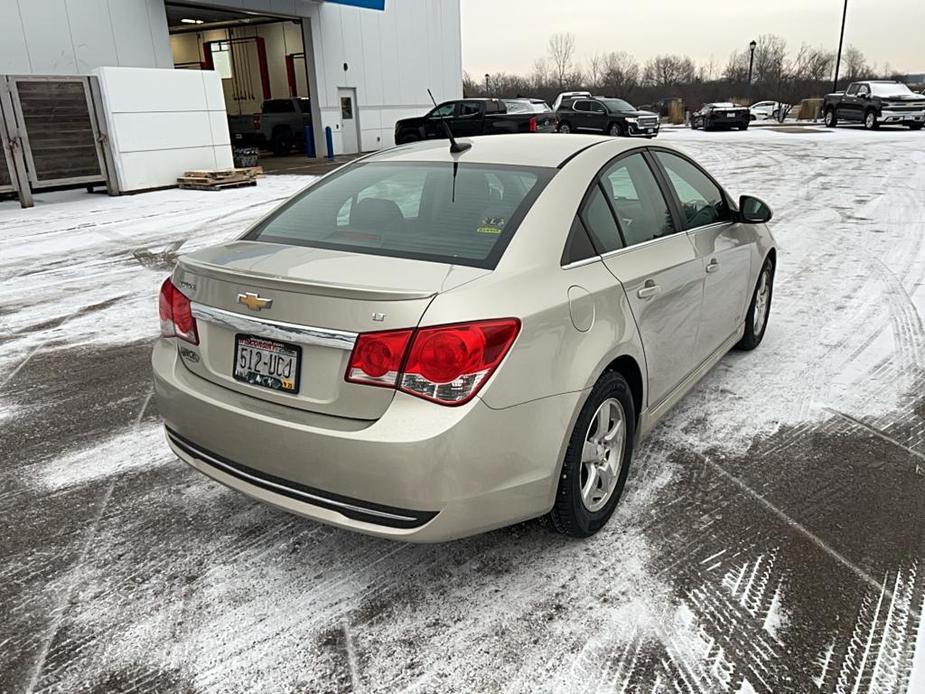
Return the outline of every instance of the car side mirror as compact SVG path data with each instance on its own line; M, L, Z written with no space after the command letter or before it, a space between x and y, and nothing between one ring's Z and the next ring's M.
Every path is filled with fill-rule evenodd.
M739 213L740 221L747 223L766 223L772 219L773 214L769 206L757 197L746 195L742 195L739 200Z

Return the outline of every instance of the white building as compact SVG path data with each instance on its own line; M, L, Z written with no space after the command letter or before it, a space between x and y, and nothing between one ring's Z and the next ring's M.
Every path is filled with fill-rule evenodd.
M158 68L167 70L215 68L220 75L226 111L230 115L258 112L263 99L296 96L310 97L315 147L320 156L325 152L325 128L331 127L335 154L372 150L391 145L395 120L422 113L432 106L426 90L430 88L437 101L462 97L460 0L198 0L189 3L158 0L0 0L0 75L81 75L109 67ZM152 78L149 83L163 89L171 82Z

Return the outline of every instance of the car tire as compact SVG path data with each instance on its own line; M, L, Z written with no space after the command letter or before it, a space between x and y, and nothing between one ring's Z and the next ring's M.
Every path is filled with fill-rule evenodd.
M837 123L837 116L834 108L829 107L825 110L823 118L825 126L831 128L836 127Z
M290 153L292 146L292 138L291 133L287 130L279 130L281 131L274 132L271 139L271 147L272 151L275 156L282 156Z
M398 144L409 144L420 141L420 137L412 133L406 133L401 136Z
M765 334L769 318L773 293L774 265L769 257L763 265L754 290L752 299L745 317L745 332L739 342L735 345L736 349L746 351L755 349L761 342Z
M564 134L568 134L572 133L570 123L566 122L559 123L558 132Z
M913 123L908 126L910 130L917 131L922 129L923 125L922 123Z
M612 137L618 137L623 136L623 127L618 123L613 123L608 126L607 134Z
M864 128L867 130L876 130L879 128L879 124L877 120L877 116L876 112L872 108L865 113L864 122Z
M744 131L748 130L749 126L748 122L747 124L743 124L740 129L743 131Z
M554 504L549 516L553 528L560 533L573 537L582 538L591 536L604 526L612 514L622 494L631 461L635 436L636 414L631 390L623 375L609 371L604 373L592 389L579 414L569 440L560 475ZM599 430L606 419L610 443L599 440Z
M689 124L689 126L692 130L696 130L698 127L695 121L692 117Z

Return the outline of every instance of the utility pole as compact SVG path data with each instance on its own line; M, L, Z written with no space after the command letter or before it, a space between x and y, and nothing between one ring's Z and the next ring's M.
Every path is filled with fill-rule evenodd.
M749 45L750 51L750 55L747 85L747 100L750 107L751 104L751 95L752 75L754 58L754 54L757 44L756 40L752 40Z
M486 97L490 96L490 76L487 72L484 76L485 80L486 92Z
M832 91L834 92L838 91L838 81L841 55L842 51L847 11L847 4L848 0L844 0L844 4L840 35L836 60Z

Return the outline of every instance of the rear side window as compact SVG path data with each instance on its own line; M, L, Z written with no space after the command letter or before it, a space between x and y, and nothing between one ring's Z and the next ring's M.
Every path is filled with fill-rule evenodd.
M479 115L481 112L480 106L478 102L468 102L464 101L459 103L458 109L457 113L459 117L470 117Z
M581 217L595 244L603 254L624 247L620 234L609 205L598 185L594 185L581 211Z
M310 187L256 227L246 238L252 240L492 268L496 265L521 220L554 173L555 169L459 163L455 175L452 163L404 163L371 162L353 166Z
M587 231L584 226L580 218L576 216L573 221L563 254L562 259L562 265L566 265L590 258L597 255Z
M690 229L710 224L731 220L731 214L722 191L716 184L694 165L679 156L660 151L655 154L664 168L670 183L679 200L686 223L686 228Z
M641 154L633 154L619 160L603 173L602 182L617 216L627 246L643 243L676 232L670 210L651 170Z

